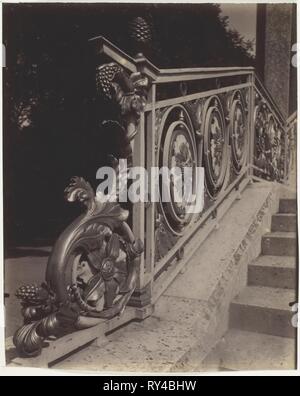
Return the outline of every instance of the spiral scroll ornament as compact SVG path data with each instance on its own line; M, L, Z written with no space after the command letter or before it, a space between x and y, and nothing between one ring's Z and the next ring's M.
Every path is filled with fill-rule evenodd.
M25 285L17 290L16 295L21 301L24 324L14 335L14 343L21 356L34 356L40 353L44 340L52 335L56 336L75 329L88 327L96 325L95 318L104 319L109 319L121 314L125 308L135 288L137 273L137 264L136 259L143 251L143 242L135 239L133 233L127 224L128 212L120 207L117 202L105 202L95 195L90 185L82 178L74 177L65 191L67 201L80 201L86 208L85 213L74 221L60 236L54 246L47 265L46 283L41 286L33 285Z

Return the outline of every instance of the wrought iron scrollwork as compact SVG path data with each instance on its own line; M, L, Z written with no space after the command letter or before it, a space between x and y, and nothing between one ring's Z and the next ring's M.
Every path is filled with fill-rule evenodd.
M143 252L143 242L135 239L133 234L126 222L129 213L116 202L105 202L93 193L91 186L82 178L74 177L65 191L67 201L80 201L86 208L85 213L76 219L60 236L54 246L47 265L46 283L39 287L35 285L22 286L17 292L17 297L21 299L22 309L25 324L14 334L14 342L17 348L22 355L32 356L40 352L43 340L51 335L61 334L66 329L75 329L89 327L96 324L95 318L102 319L109 319L122 313L135 288L137 272L136 258Z
M254 163L257 167L256 174L269 180L275 180L279 181L283 180L284 175L285 151L285 134L283 129L279 124L263 99L258 94L256 97L256 107L254 113L255 139L255 150Z
M65 192L65 196L68 202L79 202L85 207L85 212L71 223L57 239L47 263L46 282L40 286L34 285L24 285L15 293L21 301L24 325L14 333L13 342L21 356L35 356L40 353L46 339L79 329L90 327L95 325L104 319L109 319L122 314L135 288L137 276L138 257L143 253L143 242L135 238L127 222L129 212L121 207L118 202L110 202L94 192L90 184L81 177L73 177ZM129 76L122 67L114 63L110 63L97 68L96 80L98 93L119 104L122 122L120 126L124 132L129 146L136 133L139 117L145 106L147 79L135 72ZM128 157L133 153L129 150Z

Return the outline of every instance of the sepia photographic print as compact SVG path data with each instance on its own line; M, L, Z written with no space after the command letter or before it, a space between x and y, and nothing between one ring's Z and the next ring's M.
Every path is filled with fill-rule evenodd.
M17 368L20 376L26 368L65 372L153 374L226 374L244 372L254 375L262 371L297 373L298 262L297 199L297 2L233 3L17 2L3 1L2 6L2 63L3 121L2 125L3 199L3 289L4 342L1 346L7 371ZM102 389L135 392L140 388L138 382L119 382L111 377ZM145 390L178 390L176 381L163 383L154 379L145 384ZM180 390L195 390L199 384L185 381Z

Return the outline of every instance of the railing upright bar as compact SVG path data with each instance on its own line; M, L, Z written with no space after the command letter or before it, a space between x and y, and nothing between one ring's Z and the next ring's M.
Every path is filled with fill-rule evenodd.
M284 141L285 147L284 154L285 152L284 165L284 184L287 184L288 178L288 171L287 166L288 154L287 149L288 151L288 128L289 127L285 126L284 131Z
M255 136L254 114L255 108L255 75L253 72L249 77L249 81L251 85L249 89L250 93L249 98L249 155L248 164L249 168L248 175L251 179L253 175L254 154Z
M145 166L145 116L143 112L140 117L139 126L139 132L138 132L134 142L133 155L133 166ZM133 204L133 232L136 237L141 239L143 242L145 238L145 204L142 202L138 202ZM141 289L144 285L144 277L145 269L144 255L140 255L139 261L140 259L139 272L136 289Z
M155 250L155 203L150 201L147 207L146 212L146 233L147 237L146 244L146 272L150 274L151 284L151 297L152 293L154 278ZM149 172L154 165L155 167L155 112L156 90L156 85L152 84L148 97L151 101L152 109L147 115L146 133L147 143L147 157L146 161L147 171Z
M261 96L266 104L270 111L276 119L280 125L284 128L285 124L285 123L282 119L281 113L280 113L277 111L275 109L272 105L271 103L262 93L257 87L258 86L255 86L255 90L259 96Z
M280 123L282 123L286 122L284 121L285 119L280 110L278 106L274 100L272 96L260 79L257 74L254 74L254 84L258 85L257 86L257 91L260 92L266 101L269 102L270 107L273 108L271 111L275 112L279 119L280 118Z

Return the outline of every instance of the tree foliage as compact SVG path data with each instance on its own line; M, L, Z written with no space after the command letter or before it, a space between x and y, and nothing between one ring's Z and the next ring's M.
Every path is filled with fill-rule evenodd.
M143 51L157 67L242 66L253 64L252 47L250 42L246 41L235 31L229 30L228 19L221 17L220 6L213 4L175 4L113 4L24 4L3 4L3 32L7 65L4 71L4 132L5 200L6 226L12 237L7 238L13 242L26 236L30 239L36 235L56 234L73 216L72 210L65 208L62 191L70 176L77 174L84 176L95 182L95 170L104 163L107 152L108 137L104 135L96 121L106 110L95 101L94 88L94 68L89 61L87 40L94 36L103 35L129 54L135 55L135 43L128 33L128 26L133 17L142 16L148 20L152 33L152 41Z

